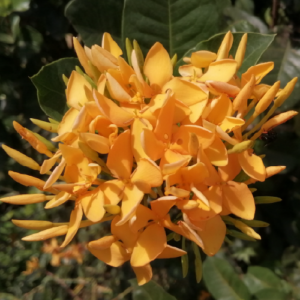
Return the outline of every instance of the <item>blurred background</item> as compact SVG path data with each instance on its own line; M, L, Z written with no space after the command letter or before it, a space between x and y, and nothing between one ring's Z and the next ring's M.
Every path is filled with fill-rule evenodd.
M276 138L260 141L255 145L257 153L266 154L265 165L287 165L287 170L263 183L256 184L256 196L278 196L284 201L268 205L258 205L256 219L268 222L271 226L257 230L263 239L255 242L229 238L218 255L218 260L204 264L204 279L197 285L195 277L194 257L190 255L188 276L183 279L180 259L162 260L153 263L154 273L153 279L175 298L167 294L158 299L191 299L200 300L225 299L213 292L209 277L232 275L227 288L239 286L239 279L250 290L251 299L266 300L300 299L300 116L276 129ZM110 19L109 30L117 41L119 37L123 0L81 0L0 0L0 142L42 162L42 157L12 129L12 121L16 120L24 126L50 139L52 134L41 130L30 122L29 117L46 120L46 116L39 107L35 87L29 79L45 65L63 57L76 57L72 47L72 38L89 26L94 27L88 36L81 35L82 40L89 45L96 42L100 44L102 33L107 30L108 24L100 21L91 25L93 18L86 15L84 9L78 13L78 8L81 4L97 15L97 10L104 10ZM86 229L81 229L70 246L62 251L58 246L61 239L45 242L22 242L21 238L30 233L13 225L11 219L32 219L64 222L72 209L66 205L45 211L42 203L23 206L8 205L0 202L0 300L24 299L83 299L155 299L150 296L136 291L128 280L134 277L129 265L125 264L122 268L112 268L97 260L86 249L85 242L99 238L108 232L110 224L99 224ZM238 31L269 33L277 33L275 40L260 61L275 61L275 68L264 82L271 83L279 79L285 84L292 78L300 75L300 0L233 0L221 11L220 26L215 32ZM0 197L21 193L35 193L34 189L25 187L13 181L7 174L8 170L36 176L35 172L18 165L0 149ZM283 112L289 109L300 110L300 85L282 108ZM209 274L216 264L218 269L215 273ZM262 286L270 292L260 292ZM237 296L226 300L243 298Z

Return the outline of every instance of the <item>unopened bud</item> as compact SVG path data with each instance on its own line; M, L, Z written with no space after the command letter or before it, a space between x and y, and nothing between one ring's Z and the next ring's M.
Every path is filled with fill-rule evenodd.
M240 153L248 149L252 148L253 144L254 144L254 142L250 140L245 140L247 141L244 141L235 145L230 149L228 150L228 154L236 153Z
M237 65L237 71L240 68L243 62L246 49L247 42L247 38L248 36L246 32L242 37L239 44L238 48L235 55L235 60L236 60L238 64Z
M274 104L277 108L281 106L288 97L289 97L293 90L299 78L295 77L284 87L284 89L280 91L277 98L274 102Z
M23 195L19 195L2 198L0 198L0 201L11 204L18 205L22 205L38 203L43 202L47 200L49 200L53 198L53 196L47 196L43 194L27 194Z
M130 66L132 66L131 57L132 51L133 49L131 41L130 42L129 38L126 38L125 43L126 50L128 62Z
M265 94L260 100L256 106L254 115L257 116L266 110L271 103L274 99L280 87L280 81L278 81L274 83L274 84Z
M31 158L18 151L7 146L3 144L2 147L3 149L7 154L8 155L20 164L31 169L36 170L40 170L40 167L38 163Z
M121 210L120 206L116 205L104 205L104 209L109 213L113 215L119 214L121 211Z
M57 133L58 128L58 124L54 124L47 122L36 119L30 118L32 119L30 119L32 123L47 131L55 133Z
M178 58L176 53L175 53L172 58L171 61L173 68L175 67L177 62L177 58Z
M285 112L275 116L267 121L262 127L261 130L262 132L266 132L271 130L275 127L283 123L284 123L299 113L296 111L288 111L286 112Z
M133 42L133 47L135 51L136 56L138 64L139 67L141 71L143 71L144 61L144 57L141 49L137 41L135 39Z
M282 201L282 199L277 197L267 196L256 196L258 197L254 197L255 203L258 204L268 204Z

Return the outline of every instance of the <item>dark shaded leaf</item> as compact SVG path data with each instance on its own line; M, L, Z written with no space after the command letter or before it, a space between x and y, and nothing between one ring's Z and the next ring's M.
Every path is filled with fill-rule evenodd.
M78 67L79 63L78 58L64 58L49 64L45 66L35 75L31 79L37 90L37 94L40 106L43 111L50 117L58 121L60 121L67 110L65 91L65 85L62 79L62 73L69 77L71 73L75 68L76 64Z
M207 257L203 265L203 277L206 285L209 291L213 296L217 300L250 300L251 298L250 294L247 288L244 284L239 278L231 266L228 262L222 259L213 257Z
M225 7L230 6L230 1L192 0L187 1L183 0L165 0L161 1L151 0L146 1L134 0L126 0L124 9L123 32L123 41L126 38L135 39L138 41L143 51L147 52L156 41L162 43L169 53L171 57L176 53L180 59L183 54L197 43L219 32L222 12Z
M91 0L72 0L66 7L65 14L76 30L81 36L85 44L89 47L94 44L101 44L102 36L104 32L108 32L115 38L119 38L121 35L121 26L122 16L123 0L111 0L107 1ZM117 42L121 42L118 39Z

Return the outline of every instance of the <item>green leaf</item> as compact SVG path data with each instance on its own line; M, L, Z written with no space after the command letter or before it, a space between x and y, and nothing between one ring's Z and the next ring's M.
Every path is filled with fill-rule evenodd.
M249 267L248 270L243 279L244 282L248 287L252 294L255 294L261 290L266 289L280 289L281 285L281 281L280 280L270 269L258 266L253 266L255 267Z
M239 278L231 266L228 262L222 259L214 257L207 257L203 265L203 275L204 281L209 291L213 296L217 300L250 300L251 298L250 294L247 288L244 284Z
M137 282L134 278L134 280L130 280L131 285L134 287L133 294L133 300L175 300L177 299L165 291L162 287L153 281L149 281L149 282L141 286L137 286Z
M39 103L42 110L50 117L55 120L60 121L67 110L65 91L65 85L62 78L62 73L69 77L71 73L79 63L78 59L74 58L64 58L49 64L45 66L35 75L31 79L37 90L37 94Z
M1 0L0 3L0 16L3 17L4 17L15 11L19 12L29 10L30 0Z
M65 14L76 30L81 36L85 44L90 47L95 44L101 44L103 32L108 32L119 42L118 38L121 36L121 26L122 16L123 0L111 0L107 1L91 0L73 0L68 3L65 10Z
M287 300L292 298L287 298L288 295L281 291L279 291L275 289L264 289L255 294L257 300Z
M234 22L244 20L251 24L255 29L261 33L268 33L268 28L262 20L252 14L245 11L236 7L228 7L224 10L224 14Z
M153 0L144 1L136 0L126 0L124 8L123 30L122 35L123 41L128 38L137 40L143 51L147 52L155 42L161 42L172 57L176 52L179 58L189 49L199 42L220 31L220 25L222 12L225 7L230 6L230 1L192 0L187 1L183 0L163 0L159 1Z
M256 64L262 55L266 50L274 39L275 35L271 35L256 33L248 33L248 38L247 47L243 63L241 67L238 72L239 76L246 71L250 67ZM224 37L224 33L218 34L205 41L200 42L193 48L187 51L184 56L190 57L192 52L202 50L206 50L214 52L217 52L220 45ZM234 57L240 41L244 33L233 33L233 37L234 39L232 47L230 53ZM184 63L182 59L177 63L177 68Z
M275 66L271 73L265 77L263 81L268 84L272 84L278 80L280 80L282 89L292 78L299 76L300 72L300 49L296 49L292 47L290 41L283 41L279 36L271 45L269 49L266 51L261 60L264 61L274 61ZM279 109L281 111L285 111L290 109L299 103L300 97L300 81L298 80L294 89L294 90L290 96Z

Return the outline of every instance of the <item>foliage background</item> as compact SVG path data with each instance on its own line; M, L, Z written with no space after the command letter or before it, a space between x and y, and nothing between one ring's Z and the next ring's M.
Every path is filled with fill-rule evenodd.
M14 226L9 219L42 219L56 221L65 221L72 207L63 207L45 211L42 204L20 207L0 203L0 299L155 299L184 299L215 300L248 299L269 300L300 299L300 122L298 118L278 128L276 140L269 144L262 141L256 144L256 150L262 154L267 154L266 165L287 165L286 172L257 185L256 195L268 195L283 198L282 202L266 206L258 206L256 218L270 223L270 227L258 229L263 239L259 242L243 241L230 237L231 242L225 243L217 258L204 259L204 280L197 284L195 278L194 256L190 248L188 275L183 280L180 259L162 260L154 263L154 278L169 294L163 292L153 282L141 289L136 288L130 279L135 277L128 265L117 269L112 268L95 259L92 255L84 250L84 264L79 264L73 259L64 259L59 267L50 266L51 255L41 252L42 243L28 243L20 241L27 231ZM4 0L0 2L0 144L5 144L41 161L42 157L19 138L12 128L12 121L16 120L24 126L50 139L50 134L34 126L28 118L47 119L37 103L36 89L29 78L35 74L45 65L63 57L75 57L71 41L73 35L79 35L88 46L101 42L102 32L109 31L122 46L125 36L138 40L144 53L157 40L161 41L172 55L176 53L181 57L188 49L217 33L229 30L278 34L260 61L274 60L276 67L264 82L271 83L279 79L284 84L293 77L300 75L300 2L296 0L259 0L213 1L203 0L149 1L126 0L123 13L123 0L101 1L97 0ZM1 148L0 153L0 197L20 193L35 193L32 188L27 189L14 182L6 173L10 170L35 176L35 172L23 168L7 157ZM79 231L74 243L84 246L85 242L105 235L109 225L105 224ZM282 109L300 109L300 84ZM21 274L26 268L26 262L33 257L39 257L39 268L29 275ZM170 24L173 30L171 36L169 29ZM181 13L189 17L180 18Z

